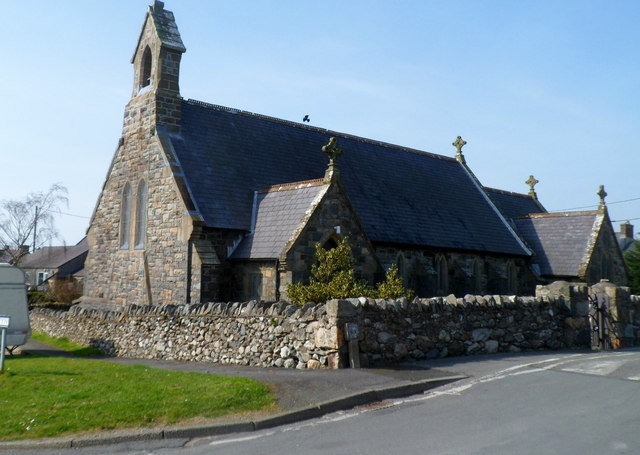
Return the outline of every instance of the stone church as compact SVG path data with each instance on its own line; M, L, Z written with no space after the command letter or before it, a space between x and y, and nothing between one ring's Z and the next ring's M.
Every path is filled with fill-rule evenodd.
M185 49L173 16L159 0L149 7L133 57L134 79L132 97L125 109L123 131L88 230L89 247L83 301L158 305L256 299L271 301L286 298L286 284L308 280L316 243L329 248L347 236L357 263L357 275L373 283L384 278L385 270L395 263L406 285L420 296L479 294L532 294L536 284L555 279L595 282L603 278L625 285L626 271L603 200L595 212L547 213L535 194L533 177L527 195L483 187L465 162L461 137L454 142L456 157L443 156L181 97L179 87L180 62Z

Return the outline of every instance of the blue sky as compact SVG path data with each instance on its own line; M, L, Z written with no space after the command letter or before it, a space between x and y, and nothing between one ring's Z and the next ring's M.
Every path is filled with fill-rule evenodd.
M187 49L181 68L181 96L296 121L309 114L312 125L452 156L456 153L450 143L460 134L468 143L464 150L467 161L483 185L527 193L524 182L531 173L540 181L536 189L541 201L550 211L598 204L598 185L605 184L612 220L640 218L640 200L614 203L640 197L638 145L640 141L640 1L455 1L236 1L166 0L166 8L173 11ZM69 188L69 205L56 220L62 237L54 243L75 244L84 235L121 132L123 111L133 88L131 59L149 0L62 0L58 1L0 0L2 14L0 81L4 93L0 119L0 154L3 171L0 199L17 198L59 182Z

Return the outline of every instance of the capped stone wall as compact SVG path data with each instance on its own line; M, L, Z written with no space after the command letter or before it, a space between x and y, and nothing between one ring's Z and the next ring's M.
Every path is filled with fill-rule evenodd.
M346 340L346 324L356 324L358 359L363 366L423 359L486 353L585 348L592 346L594 329L594 296L598 296L602 308L606 308L609 344L613 348L640 345L640 297L629 295L628 290L605 282L590 288L583 284L557 282L547 286L539 286L535 297L502 296L496 295L416 299L412 303L405 299L389 300L362 298L333 300L320 304L309 303L301 307L282 302L271 304L254 301L242 303L214 303L194 305L128 306L116 305L97 307L84 303L65 311L34 308L31 312L32 329L58 337L66 337L81 344L93 346L110 355L135 358L168 359L270 367L303 368L341 368L349 366L354 344Z
M49 309L37 309L30 311L32 329L57 337L66 337L81 344L93 346L112 356L137 358L199 361L268 367L307 368L338 368L340 342L336 325L335 303L299 307L282 302L271 305L253 301L246 303L215 303L199 305L129 306L125 307L113 306L113 310L92 308L86 305L78 305L67 311L57 311Z

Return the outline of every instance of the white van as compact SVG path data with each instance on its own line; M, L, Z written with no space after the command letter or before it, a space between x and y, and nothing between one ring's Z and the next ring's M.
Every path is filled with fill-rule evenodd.
M31 334L30 326L24 272L18 268L7 264L0 264L0 316L6 316L10 317L10 324L7 332L6 345L11 348L25 344Z

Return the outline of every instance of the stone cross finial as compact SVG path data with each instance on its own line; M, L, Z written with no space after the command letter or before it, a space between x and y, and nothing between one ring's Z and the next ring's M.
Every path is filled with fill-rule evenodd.
M463 154L462 153L462 147L468 143L462 139L461 136L457 136L456 140L451 144L457 149L456 155L456 159L460 162L465 164L465 159Z
M334 179L338 174L336 163L337 158L343 154L343 150L337 145L337 141L335 137L331 137L328 144L322 147L323 152L327 154L330 160L328 169L325 174L325 181L330 181Z
M337 145L337 141L335 137L331 137L328 144L322 147L323 152L324 152L329 156L330 160L330 166L335 166L335 162L337 158L343 154L342 149Z
M599 188L598 192L596 193L600 198L600 207L604 207L606 205L605 200L607 194L604 188L604 185L600 185Z
M530 186L530 187L528 195L535 199L537 199L537 195L534 188L537 183L539 183L539 180L535 179L534 175L530 175L528 179L524 183Z

